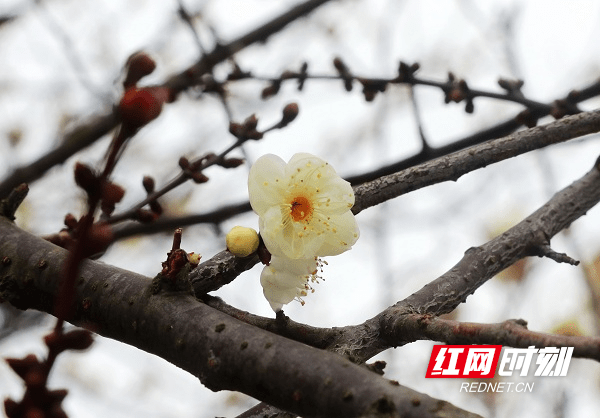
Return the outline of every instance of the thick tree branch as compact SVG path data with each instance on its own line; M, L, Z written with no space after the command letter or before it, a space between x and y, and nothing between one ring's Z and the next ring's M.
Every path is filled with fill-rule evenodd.
M202 377L204 383L211 388L224 388L242 391L279 407L308 415L281 401L264 395L263 391L245 387L238 379L231 388L229 381L223 382L211 373L213 367L229 355L238 358L240 353L229 353L224 357L214 348L224 349L224 341L200 341L195 349L194 367L178 353L188 346L188 338L194 339L195 334L184 324L178 324L175 319L184 316L187 324L191 324L190 311L197 317L207 319L210 323L194 324L194 329L209 333L215 322L220 331L212 330L216 334L222 334L222 326L234 328L236 337L249 339L256 327L245 328L226 315L218 316L212 311L195 312L203 305L186 296L172 294L148 296L148 278L136 278L123 271L107 267L98 274L95 263L89 262L84 264L77 292L78 305L76 323L89 321L96 326L99 333L134 345L161 356ZM600 198L600 174L597 166L590 173L559 193L541 209L507 232L479 248L469 250L463 260L449 272L411 296L358 327L348 327L337 330L328 348L348 356L355 361L362 362L388 347L404 344L412 340L403 323L404 316L416 313L438 315L452 310L488 279L520 258L540 252L536 248L548 245L549 239L591 208ZM0 290L2 297L20 308L33 307L51 312L65 252L16 228L3 218L0 225L0 234L6 238L0 248L3 260ZM179 332L172 332L174 340L147 337L161 331L163 326L171 330L176 326ZM199 352L206 356L207 370L199 365ZM177 297L177 308L165 303L164 298L170 301ZM178 312L181 306L187 314ZM246 375L246 386L251 379ZM41 251L39 245L48 246Z
M202 295L201 300L208 305L226 314L243 322L294 340L313 347L321 349L328 349L329 351L336 352L335 347L331 346L335 338L344 328L325 328L315 327L301 323L296 322L286 316L282 320L264 317L250 313L234 307L224 302L222 299L208 295Z
M447 272L407 298L382 312L373 319L378 322L383 338L387 338L391 345L401 345L408 341L400 323L405 315L416 313L420 314L441 315L452 311L479 287L501 271L524 257L539 254L538 247L548 246L552 237L583 215L600 201L600 158L591 171L569 186L555 194L551 200L527 218L504 233L483 245L467 250L462 260Z
M468 249L462 260L449 271L410 296L360 325L329 329L315 328L289 321L287 326L282 328L275 320L256 316L229 306L219 299L206 299L206 303L230 315L253 325L320 348L324 348L346 356L356 363L362 363L384 350L421 339L433 338L432 334L415 326L415 318L425 315L429 318L452 311L480 286L504 269L523 258L540 254L539 248L549 247L550 239L588 211L600 201L600 158L594 168L580 179L556 194L549 202L514 227L480 247ZM588 347L596 343L584 337L568 341L564 344ZM582 347L579 356L597 359L598 354ZM509 338L500 343L511 346L516 340ZM475 339L472 343L480 341Z
M455 181L463 175L496 162L504 160L534 150L582 136L600 131L600 110L566 117L551 123L522 131L435 159L406 170L379 178L370 182L355 187L356 202L352 210L355 215L367 208L423 187L451 180Z
M195 295L203 295L209 292L216 290L232 281L242 273L251 268L259 262L258 255L255 253L243 258L237 257L227 250L223 250L208 260L202 263L188 275L188 279L191 283Z
M104 336L118 340L159 356L195 375L210 389L240 391L270 404L306 417L401 417L470 417L474 415L446 403L398 385L335 354L310 347L248 325L218 311L182 292L166 292L152 295L149 278L97 262L87 261L82 264L75 297L75 314L69 321L87 327ZM0 245L0 297L21 309L32 308L52 313L64 264L68 252L21 230L5 219L0 218L0 235L4 238Z

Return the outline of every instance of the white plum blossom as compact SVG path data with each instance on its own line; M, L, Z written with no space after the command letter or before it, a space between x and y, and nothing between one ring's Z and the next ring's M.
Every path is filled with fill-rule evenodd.
M354 203L354 195L351 185L340 177L328 163L313 155L299 152L293 156L287 164L280 158L271 154L264 155L255 162L250 171L248 185L250 200L253 209L259 216L260 233L266 247L272 255L270 264L263 269L261 280L264 295L275 312L281 310L282 306L296 299L304 304L302 298L312 289L309 283L318 280L317 272L325 262L318 257L337 255L350 249L359 237L359 230L351 210Z
M340 177L328 163L313 155L306 153L298 153L293 156L287 164L280 157L270 154L264 155L255 162L250 171L248 185L250 201L253 209L259 216L259 229L265 245L271 254L292 259L311 259L316 256L328 256L337 255L350 249L359 237L359 230L351 210L354 203L354 195L351 185Z
M284 257L276 256L272 256L270 264L263 269L260 280L264 294L272 309L276 312L281 310L282 306L290 302L295 299L304 304L301 297L306 296L311 289L309 282L315 282L320 277L316 274L323 263L316 257L309 259L291 259Z

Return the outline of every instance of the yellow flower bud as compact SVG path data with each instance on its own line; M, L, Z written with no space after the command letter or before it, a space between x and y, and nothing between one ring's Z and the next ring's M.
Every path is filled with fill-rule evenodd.
M194 267L196 267L199 263L202 256L193 252L189 253L188 254L188 262Z
M257 250L259 243L258 233L254 229L240 226L234 226L226 236L226 244L229 251L236 256L241 257L246 257L248 256Z

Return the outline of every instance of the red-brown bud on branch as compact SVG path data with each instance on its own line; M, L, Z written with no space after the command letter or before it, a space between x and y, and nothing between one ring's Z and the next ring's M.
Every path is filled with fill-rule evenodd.
M302 91L306 80L308 76L307 71L308 67L308 63L307 62L303 62L298 79L298 91Z
M99 192L100 188L100 183L99 179L92 169L88 166L82 163L77 162L75 166L74 173L75 180L78 186L85 190L89 195L95 195Z
M238 64L234 63L233 71L227 76L227 80L238 80L246 78L251 77L251 72L246 72L242 71Z
M125 91L118 108L124 124L135 129L142 127L159 116L161 114L163 103L172 101L172 96L168 88L162 87L151 87L138 89L133 86Z
M241 137L244 130L244 128L241 124L233 122L231 122L229 126L229 132L233 135L238 138Z
M376 80L360 78L358 80L363 86L363 93L367 102L373 101L378 91L379 92L383 92L386 90L388 81L386 80Z
M180 167L184 170L188 170L190 167L190 163L188 159L188 158L181 156L178 162L178 163Z
M282 114L282 118L280 124L281 128L286 126L293 121L297 117L299 112L299 108L297 103L290 103L284 107Z
M509 93L511 94L515 94L517 95L522 96L521 89L524 84L524 80L512 80L500 78L498 81L498 85Z
M36 356L32 354L28 354L25 358L21 359L11 358L4 359L9 366L16 374L23 379L29 372L31 370L40 366L40 363Z
M134 87L141 78L152 73L156 67L155 61L147 54L144 52L140 51L131 55L128 59L126 63L127 74L123 84L126 89Z
M264 101L265 100L275 95L279 92L281 85L281 81L279 80L273 80L270 85L264 88L261 93L261 97Z
M100 223L92 226L89 235L88 240L89 240L84 253L86 257L94 255L103 253L114 241L114 234L112 229L110 225Z
M69 230L73 230L77 227L78 221L75 217L75 216L70 213L69 213L65 215L64 223L65 225Z
M411 83L414 79L414 73L416 73L420 67L419 63L414 63L410 65L406 63L401 61L399 64L398 73L398 78L394 81L398 82L402 82Z
M68 391L64 389L58 389L56 390L48 391L47 394L49 402L54 404L57 405L61 403L66 397L68 393Z
M158 201L154 200L150 202L149 201L150 210L155 214L158 216L160 216L163 212L163 211L162 207Z
M537 124L538 118L532 113L530 109L526 109L522 111L516 116L516 118L517 122L526 126L529 128L535 127Z
M125 194L125 190L120 186L114 183L110 182L104 182L102 185L102 201L101 206L102 212L110 215L114 211L116 203L120 202Z
M150 176L145 176L143 177L143 181L142 183L145 190L148 194L153 193L155 189L155 183L154 179Z
M134 215L134 219L135 219L142 223L150 223L154 221L158 218L158 214L156 214L151 211L144 209L138 209Z
M64 349L79 350L84 350L90 347L93 342L93 336L89 331L81 329L77 329L68 332L62 335L62 341Z
M20 404L13 400L7 397L4 401L4 409L7 417L9 418L13 418L20 417L21 415L21 404Z
M350 92L353 86L352 83L353 78L351 73L345 63L338 57L333 59L333 64L337 71L340 76L344 82L344 84L346 91Z
M93 342L92 334L89 331L81 329L76 329L63 334L54 332L44 337L44 340L49 349L57 352L61 352L69 349L76 350L83 350L89 348Z
M252 116L247 117L244 121L244 127L248 130L252 130L256 129L258 121L258 120L255 114L250 115Z
M190 173L190 176L195 183L200 184L204 183L209 181L209 178L207 176L200 172L192 172L194 173Z
M226 158L219 164L221 167L228 168L235 168L243 164L245 160L238 158Z

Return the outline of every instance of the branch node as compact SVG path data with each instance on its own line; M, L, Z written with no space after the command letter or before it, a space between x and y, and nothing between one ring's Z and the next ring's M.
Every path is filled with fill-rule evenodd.
M18 208L21 204L27 195L29 190L27 183L22 183L11 191L9 195L4 199L0 201L0 215L12 221L16 220L15 219L15 214Z
M555 251L551 248L549 244L545 244L534 247L533 253L539 257L546 257L551 259L559 263L567 263L576 266L581 262L570 257L564 253L559 253Z

